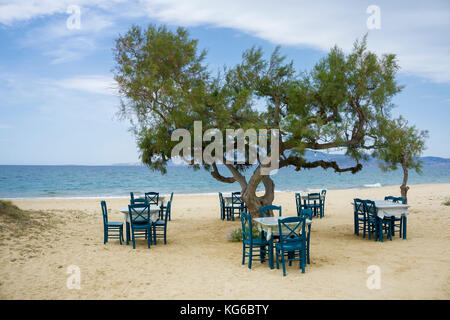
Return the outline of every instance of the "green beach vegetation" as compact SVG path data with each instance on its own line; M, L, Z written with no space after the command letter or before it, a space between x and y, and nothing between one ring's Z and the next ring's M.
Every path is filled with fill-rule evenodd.
M407 185L408 179L408 170L415 170L418 174L422 174L422 162L419 158L425 149L425 141L428 136L428 131L424 130L421 131L414 126L410 126L404 118L402 116L386 123L388 124L381 127L383 140L382 147L376 149L373 155L382 161L379 165L383 171L397 170L399 166L403 169L403 181L400 187L401 194L407 201L407 193L410 187Z

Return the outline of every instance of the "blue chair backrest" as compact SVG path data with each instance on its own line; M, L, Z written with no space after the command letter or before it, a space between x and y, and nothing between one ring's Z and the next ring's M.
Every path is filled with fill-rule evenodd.
M278 224L280 237L280 245L294 241L303 240L305 239L305 227L306 217L287 217L278 220Z
M354 210L356 214L361 215L365 215L364 204L363 200L359 199L360 198L355 198L354 201Z
M150 222L150 205L145 203L138 203L136 204L132 204L128 205L129 211L129 215L131 223L133 224L137 223Z
M269 205L264 206L260 207L260 217L269 217L271 216L270 211L278 211L278 215L281 216L282 216L282 210L281 206ZM275 212L273 214L275 217Z
M369 217L375 218L377 215L377 209L374 201L370 200L365 200L363 201L364 205L364 209L366 213Z
M310 220L312 220L313 212L311 209L307 208L303 208L302 210L301 208L297 215L302 218L305 217Z
M323 196L327 196L326 195L327 190L325 189L324 188L321 192L322 197Z
M145 199L147 199L150 204L158 205L159 199L159 193L155 192L148 192L146 193L145 194Z
M102 199L101 204L103 220L103 221L105 225L108 221L107 210L107 206L105 201L103 200Z
M171 192L170 201L172 201L174 192Z
M243 202L241 197L241 193L239 192L232 192L232 204L237 204L241 205Z
M252 219L250 215L244 212L241 212L240 218L241 218L243 240L252 240Z
M134 199L134 193L132 192L130 192L130 203L132 203Z
M295 193L295 196L297 211L299 207L300 208L302 203L301 194L299 193Z
M402 197L394 197L393 202L396 203L402 202L400 203L405 204L406 204L406 198Z
M319 201L320 204L321 201L321 197L320 193L309 193L308 196L308 204L310 204L310 202L314 202Z
M137 198L133 198L132 200L131 198L130 204L149 204L149 201L147 199Z
M169 202L168 202L166 207L165 208L165 212L163 212L163 217L162 217L166 223L169 215L170 215L171 209L171 202L173 201L169 200Z
M224 201L223 196L221 192L219 192L219 195L220 205L222 209L224 205Z

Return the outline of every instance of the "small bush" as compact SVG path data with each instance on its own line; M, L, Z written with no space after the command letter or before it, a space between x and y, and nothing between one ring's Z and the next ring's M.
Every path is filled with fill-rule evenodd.
M450 206L450 200L448 200L442 204L445 206Z
M243 239L243 235L241 227L236 229L232 230L231 235L231 241L234 242L241 242ZM253 238L256 238L260 237L260 233L257 229L253 228L252 230L253 236Z
M10 201L0 200L0 216L3 217L17 221L24 221L29 220L29 215L28 215L22 210L16 206Z

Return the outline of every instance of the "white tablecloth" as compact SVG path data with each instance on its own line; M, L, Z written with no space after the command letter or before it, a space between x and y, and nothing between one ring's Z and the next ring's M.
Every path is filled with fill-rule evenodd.
M150 205L150 219L152 222L156 222L158 220L159 216L160 206L152 205ZM126 222L130 223L129 211L128 206L124 207L119 210L124 214L124 218ZM139 209L135 208L136 211Z
M382 219L386 216L396 216L407 215L409 206L410 205L398 203L393 203L392 201L382 200L374 200L375 204L377 208L377 216Z
M254 218L253 219L257 224L258 229L260 232L263 231L265 232L267 240L271 240L272 234L279 234L278 219L282 219L287 217L279 216L272 216L274 217ZM306 219L306 225L312 224L312 220ZM294 222L291 224L295 225L299 222ZM290 230L286 230L287 233ZM282 231L285 232L284 228Z

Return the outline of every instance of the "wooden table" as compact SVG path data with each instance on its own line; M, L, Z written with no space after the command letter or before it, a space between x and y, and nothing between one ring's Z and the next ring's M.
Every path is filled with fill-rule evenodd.
M130 236L130 223L131 223L129 215L129 209L127 205L126 207L122 207L120 210L124 215L124 219L126 223L126 242L127 246L129 244ZM161 209L160 206L154 205L150 205L150 219L152 223L156 222L159 218L159 213ZM134 209L137 211L140 209L136 208Z
M259 231L264 233L266 238L269 242L270 246L269 255L269 264L271 269L275 268L274 267L273 254L273 239L272 235L279 235L278 219L279 220L287 217L279 216L272 216L274 217L269 217L255 218L251 219L256 223L256 225ZM306 219L306 224L308 228L306 228L307 236L306 234L308 248L309 244L310 235L312 220ZM294 225L298 224L298 222L291 223Z
M382 219L385 217L390 217L401 216L402 222L402 239L407 239L407 218L409 205L400 203L395 203L391 201L383 200L373 200L375 204L377 211L377 218ZM357 215L355 211L355 218L357 220ZM355 229L356 231L356 221L355 219ZM353 201L351 205L354 205ZM382 240L382 236L380 239Z

